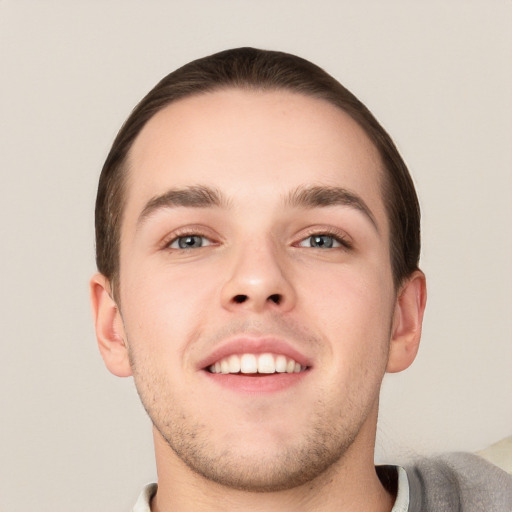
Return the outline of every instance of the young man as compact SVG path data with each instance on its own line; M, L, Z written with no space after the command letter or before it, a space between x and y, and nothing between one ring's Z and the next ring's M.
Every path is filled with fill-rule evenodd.
M451 498L468 500L449 490L442 506L435 500L444 482L428 493L428 471L374 467L373 459L380 385L385 372L397 372L409 367L417 353L426 298L425 277L418 267L420 243L418 202L411 178L391 139L369 112L351 93L314 64L287 54L245 48L228 51L195 61L167 76L143 99L119 132L101 174L96 209L98 274L90 281L98 344L108 369L117 376L133 376L142 401L153 423L159 486L147 486L135 510L169 511L252 510L328 511L453 510Z

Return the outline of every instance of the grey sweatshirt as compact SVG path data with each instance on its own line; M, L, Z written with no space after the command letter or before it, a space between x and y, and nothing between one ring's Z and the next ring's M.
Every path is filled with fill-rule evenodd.
M405 467L409 482L410 499L409 512L512 512L512 476L481 458L468 453L450 453L438 457L419 460L410 465Z

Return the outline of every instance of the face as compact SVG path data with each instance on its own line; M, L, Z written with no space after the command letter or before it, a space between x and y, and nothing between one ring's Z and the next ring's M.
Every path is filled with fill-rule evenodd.
M121 233L120 266L120 314L116 323L119 334L126 344L137 389L156 429L157 449L207 478L226 485L253 490L285 489L308 481L343 459L356 443L372 446L380 382L386 369L397 304L389 256L389 228L381 195L381 164L377 152L360 127L344 113L325 102L289 92L258 92L226 90L178 101L152 117L135 142L129 158L126 204Z

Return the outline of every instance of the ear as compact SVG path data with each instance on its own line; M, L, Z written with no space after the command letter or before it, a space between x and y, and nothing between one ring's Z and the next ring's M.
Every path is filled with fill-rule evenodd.
M426 284L425 275L419 270L413 273L401 287L398 294L395 307L391 336L388 362L386 371L390 373L399 372L409 367L415 359L419 346L423 318L426 302Z
M95 328L99 349L105 364L111 373L120 377L126 377L132 375L123 323L119 309L115 301L112 297L110 282L104 275L98 273L93 276L90 281L90 295L95 324Z

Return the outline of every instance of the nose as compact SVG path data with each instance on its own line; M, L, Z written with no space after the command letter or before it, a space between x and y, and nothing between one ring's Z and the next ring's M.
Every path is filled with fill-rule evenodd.
M277 254L270 244L266 247L252 245L236 252L233 256L227 278L221 290L221 300L223 308L233 311L249 311L253 312L276 311L286 312L292 309L296 302L296 293L291 281L290 268L286 266L285 256Z

